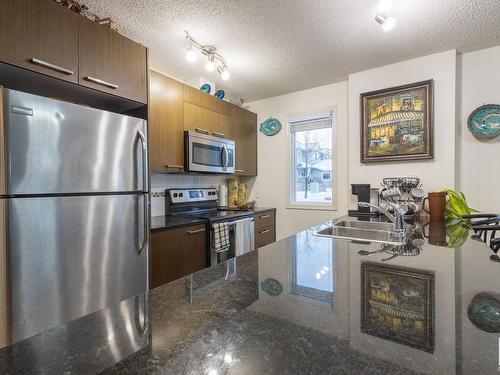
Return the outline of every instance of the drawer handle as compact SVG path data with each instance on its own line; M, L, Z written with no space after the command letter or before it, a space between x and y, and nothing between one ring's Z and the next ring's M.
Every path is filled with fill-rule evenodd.
M205 229L203 228L204 229L192 230L187 231L187 234L190 235L196 234L198 233L205 232Z
M90 76L87 76L83 78L86 80L112 89L118 89L119 86L115 84Z
M167 164L164 166L168 169L170 168L177 169L184 169L184 166L176 165L171 165Z
M264 215L263 215L258 218L262 219L268 218L271 216L268 214Z
M68 75L73 75L75 71L67 69L57 65L52 64L37 58L32 58L28 60L30 61L29 62L35 65L41 66L54 71Z
M235 172L240 173L242 173L246 170L239 169L235 169Z
M270 229L266 229L259 232L261 234L265 234L271 231L270 230Z

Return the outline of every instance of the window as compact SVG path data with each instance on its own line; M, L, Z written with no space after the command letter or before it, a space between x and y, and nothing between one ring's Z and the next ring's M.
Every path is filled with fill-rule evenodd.
M334 279L334 268L336 265L334 261L335 251L333 247L335 242L324 241L320 238L315 236L309 231L304 231L295 235L293 240L292 267L292 281L291 290L292 294L321 301L328 303L333 303L335 290Z
M288 118L290 137L290 172L289 207L320 208L332 209L334 202L334 183L333 156L333 114L330 110L302 115L292 116Z

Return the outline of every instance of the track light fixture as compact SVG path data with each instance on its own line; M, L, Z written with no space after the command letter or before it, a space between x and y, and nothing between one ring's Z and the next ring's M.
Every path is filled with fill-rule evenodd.
M207 45L203 45L194 40L187 31L185 31L187 43L186 55L186 59L190 62L195 62L197 58L197 52L194 50L196 49L203 55L207 56L207 61L205 66L208 72L213 72L216 68L223 80L228 80L230 77L230 73L224 60L222 56L218 54L214 46Z

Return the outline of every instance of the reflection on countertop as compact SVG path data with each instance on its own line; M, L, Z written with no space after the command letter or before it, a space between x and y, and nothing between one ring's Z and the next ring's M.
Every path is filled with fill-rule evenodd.
M498 292L499 264L489 261L491 250L483 243L469 239L462 247L455 249L437 245L438 239L429 240L428 225L418 223L412 232L413 245L406 248L381 250L381 244L360 244L314 236L315 231L332 223L325 223L254 251L150 291L147 295L139 296L9 347L0 351L0 372L14 374L32 372L51 373L74 372L117 374L127 373L274 374L323 374L327 373L364 374L494 374L498 368L498 333L481 330L468 319L467 308L479 292Z

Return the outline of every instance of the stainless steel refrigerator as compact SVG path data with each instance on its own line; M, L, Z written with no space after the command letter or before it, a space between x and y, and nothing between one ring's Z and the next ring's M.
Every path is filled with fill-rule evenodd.
M144 120L3 88L0 93L0 236L4 277L2 290L5 299L3 324L7 342L13 343L148 290L149 213L148 180L147 124Z

